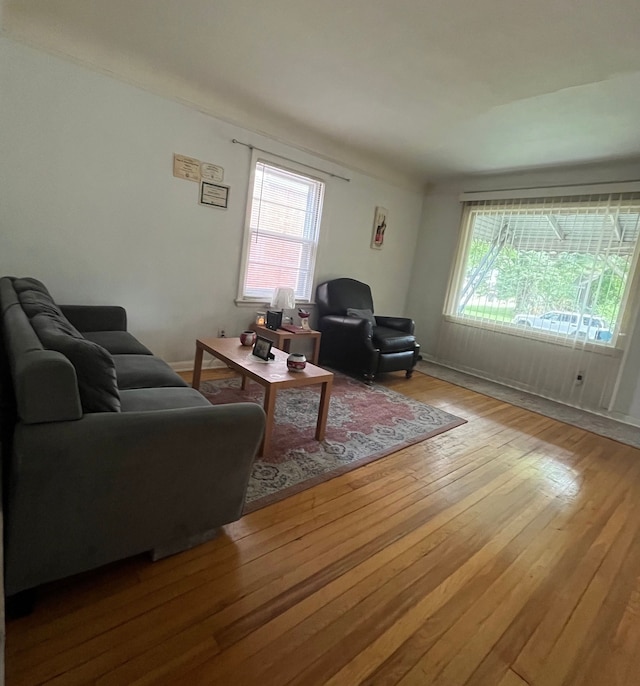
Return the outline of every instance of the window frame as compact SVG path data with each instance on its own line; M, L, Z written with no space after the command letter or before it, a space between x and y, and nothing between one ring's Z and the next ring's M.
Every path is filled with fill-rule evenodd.
M316 267L321 237L322 236L329 176L317 172L309 174L309 168L304 165L280 158L276 155L265 153L254 148L251 155L249 182L247 192L242 249L236 304L270 304L270 298L248 296L244 294L244 286L249 265L250 241L252 236L251 223L251 218L253 206L253 197L257 165L261 162L285 171L322 183L324 187L318 210L319 215L317 237L316 241L302 241L289 238L283 235L283 239L299 244L304 242L311 245L311 249L309 277L310 287L309 298L303 299L296 297L296 304L311 304L313 300Z
M461 197L462 205L457 248L455 252L442 314L445 321L528 339L545 341L555 345L575 348L577 344L584 348L609 355L617 355L624 351L626 340L633 324L635 311L640 305L640 235L637 239L631 258L628 279L620 301L618 321L609 323L613 334L610 340L604 341L570 337L551 331L538 329L524 330L511 322L485 321L468 316L462 316L457 313L458 299L463 285L473 237L473 230L470 220L474 205ZM560 198L552 196L546 197L542 191L534 196L547 203ZM509 200L515 204L528 199L510 196ZM599 319L603 319L598 315L592 315ZM618 192L611 190L611 195Z

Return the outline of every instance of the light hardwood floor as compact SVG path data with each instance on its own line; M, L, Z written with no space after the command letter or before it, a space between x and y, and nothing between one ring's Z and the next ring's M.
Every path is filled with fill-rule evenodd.
M607 686L640 684L640 451L419 373L411 381L391 374L385 383L396 390L468 419L468 424L387 457L244 517L216 540L155 564L141 557L46 587L32 616L7 623L8 685L62 684L315 685L394 684L496 686L556 685Z

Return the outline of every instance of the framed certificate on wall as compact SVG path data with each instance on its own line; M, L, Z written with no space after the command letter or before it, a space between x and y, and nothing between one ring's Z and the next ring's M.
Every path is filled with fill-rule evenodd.
M228 207L229 193L230 189L229 186L202 181L200 187L200 193L199 204L225 209Z

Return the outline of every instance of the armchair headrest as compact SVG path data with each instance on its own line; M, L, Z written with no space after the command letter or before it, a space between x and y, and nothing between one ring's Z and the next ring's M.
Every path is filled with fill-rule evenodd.
M363 309L370 309L373 313L373 301L370 287L366 284L350 278L339 278L319 284L316 291L316 297L319 316L332 315L346 315L348 308Z

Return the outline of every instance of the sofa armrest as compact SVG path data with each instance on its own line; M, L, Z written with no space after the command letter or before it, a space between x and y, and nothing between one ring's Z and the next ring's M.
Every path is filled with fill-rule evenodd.
M60 305L60 308L65 316L78 331L83 332L110 331L127 331L127 318L126 311L123 307L117 306L75 305Z
M398 317L380 316L375 316L377 325L397 330L409 334L414 334L415 330L415 324L413 320L409 318Z
M175 542L240 518L253 462L264 432L265 416L261 407L250 402L226 405L140 412L88 414L78 421L16 427L9 480L7 511L11 513L6 539L7 593L11 593Z

